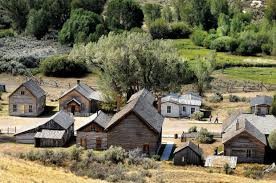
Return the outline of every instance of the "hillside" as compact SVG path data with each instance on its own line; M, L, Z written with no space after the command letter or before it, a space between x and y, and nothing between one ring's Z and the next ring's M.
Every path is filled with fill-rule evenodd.
M56 183L60 183L64 182L69 183L74 183L78 182L87 183L96 183L105 182L103 181L97 180L87 179L80 177L78 177L61 169L42 166L34 163L8 157L0 157L0 182L8 182L13 183L22 182L26 183L33 182L39 182Z

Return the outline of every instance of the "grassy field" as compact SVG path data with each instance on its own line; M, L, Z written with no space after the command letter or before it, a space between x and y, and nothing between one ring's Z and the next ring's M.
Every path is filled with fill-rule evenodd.
M228 68L223 70L223 72L219 71L216 73L219 73L226 77L226 78L240 80L240 79L266 83L267 84L276 84L276 67L272 68L264 68L250 67L244 68L246 67L235 67L231 68Z
M252 65L261 66L265 66L272 65L276 67L276 57L274 56L254 56L256 57L250 56L245 56L233 55L229 53L217 52L217 61L219 65L228 64L240 66L241 65L248 66ZM178 50L180 55L184 58L186 58L190 60L195 60L199 56L205 56L214 51L203 47L197 46L189 39L178 39L176 40L172 40L173 43Z

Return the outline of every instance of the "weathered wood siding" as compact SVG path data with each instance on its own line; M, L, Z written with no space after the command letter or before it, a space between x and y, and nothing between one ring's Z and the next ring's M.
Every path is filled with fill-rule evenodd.
M200 156L191 149L192 148L187 147L181 150L176 153L175 154L173 160L174 164L177 165L201 165L202 163L202 161L201 156Z
M68 102L74 98L80 102L81 104L80 111L78 112L83 113L91 113L91 105L92 107L91 101L90 101L78 92L75 90L73 90L61 98L59 100L59 107L61 111L62 109L68 112L71 112L71 110L70 106L67 105Z
M124 118L112 127L108 129L107 136L108 147L112 146L120 146L127 150L131 150L137 148L143 149L144 145L147 144L149 145L149 153L151 154L155 154L160 143L160 134L157 133L150 129L149 128L144 122L133 113L130 113Z
M263 144L254 137L247 133L248 132L244 132L239 135L238 135L226 143L224 145L224 154L227 156L237 156L238 158L237 162L242 163L262 163L264 162L265 152L265 145ZM247 157L247 151L250 150L251 152L251 157Z
M16 143L29 144L34 144L34 135L37 133L28 132L30 133L16 135L15 140L16 138Z
M163 116L170 117L191 117L192 112L191 111L192 108L194 108L196 113L197 112L200 111L200 107L199 106L185 105L176 104L171 102L165 102L161 104L161 113ZM171 113L168 113L167 110L167 106L171 106ZM183 111L183 107L185 107L185 111Z
M36 147L62 147L64 146L66 142L65 139L35 139L35 143Z
M86 148L88 149L103 150L107 149L107 133L103 132L85 132L79 131L77 132L77 136L76 143L77 141L77 146L81 146ZM96 140L99 139L101 140L101 147L97 147Z
M9 114L13 116L37 116L41 114L44 111L46 99L46 96L44 96L38 99L32 95L32 93L27 90L24 86L22 86L16 90L9 98ZM13 112L13 105L16 105L17 107L17 111L15 112ZM32 112L29 112L29 105L32 105ZM24 91L24 95L21 95L21 91Z

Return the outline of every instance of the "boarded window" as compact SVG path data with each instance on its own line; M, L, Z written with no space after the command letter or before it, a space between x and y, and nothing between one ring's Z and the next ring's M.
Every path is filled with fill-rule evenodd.
M16 112L17 110L17 105L13 105L13 112Z
M25 95L25 91L21 91L21 95Z
M144 144L143 147L143 153L148 154L149 154L149 144Z
M102 139L98 137L97 139L96 137L96 149L101 149L102 147Z
M167 113L171 113L171 106L167 106Z
M186 107L184 105L182 109L184 113L185 111L186 113Z
M33 108L32 105L29 105L29 112L32 113L33 112Z
M251 149L247 149L246 153L246 157L249 158L253 157L252 156L252 150Z

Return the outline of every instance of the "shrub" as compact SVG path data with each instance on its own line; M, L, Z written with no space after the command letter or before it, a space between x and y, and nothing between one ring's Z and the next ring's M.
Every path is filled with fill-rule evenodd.
M204 116L203 112L201 112L197 111L199 112L194 112L191 116L192 119L198 120L202 120L203 116Z
M270 149L276 150L276 130L275 130L271 132L268 138L269 146L272 148Z
M72 0L71 3L71 9L77 9L81 8L86 10L91 11L98 14L101 14L104 8L104 6L106 2L106 0Z
M98 26L98 30L96 25L102 24L102 17L92 12L81 9L76 9L78 10L73 10L70 17L64 24L60 32L59 33L59 41L63 44L70 44L78 42L87 42L89 41L89 37L93 37L93 40L97 40L101 35L101 32L96 32L101 30Z
M83 150L84 149L75 147L71 150L70 155L70 159L72 160L76 160L77 161L81 160L81 154Z
M230 95L229 98L229 102L240 102L242 99L238 96L234 95Z
M272 52L272 45L270 44L265 44L261 45L262 52L267 55L270 55Z
M22 64L27 68L35 68L39 67L40 60L35 58L31 56L27 57L22 57L17 61L20 61L18 62Z
M160 157L161 159L160 155L152 155L151 158L156 161L160 161Z
M208 33L207 32L200 29L195 29L192 34L191 37L191 38L195 45L199 46L203 46L204 39L208 36Z
M104 156L105 156L105 160L111 161L112 162L116 164L124 162L125 158L126 158L126 154L125 150L121 147L115 147L111 146L107 151L106 149Z
M209 132L208 131L206 128L201 128L196 138L197 141L201 143L208 144L213 143L214 139L212 134Z
M141 160L142 162L143 156L142 158L142 153L141 149L137 148L137 149L132 150L128 152L128 158L127 160L128 164L136 165L140 164Z
M204 47L209 48L210 48L211 44L213 40L217 39L218 36L215 34L208 34L208 36L204 39L203 44Z
M32 9L29 14L26 28L26 32L31 35L35 36L37 39L41 39L48 31L49 18L47 13L46 11L42 9L38 10Z
M41 62L40 67L41 72L45 75L47 76L64 77L68 77L81 76L85 75L88 71L88 67L87 67L86 63L85 63L81 61L77 61L69 60L67 56L54 56L50 57Z
M186 24L183 22L177 22L170 24L170 29L171 27L169 38L174 39L188 38L190 35L192 31L190 27Z
M143 10L146 22L150 23L154 21L159 18L161 18L161 10L162 6L158 4L156 4L146 3L143 8Z
M155 169L159 167L159 165L155 160L148 158L143 158L143 160L141 162L142 167L147 170L150 169Z
M149 28L149 31L153 39L159 39L164 38L162 39L167 39L170 32L170 29L167 23L162 19L158 19L151 23L151 24Z
M212 96L211 97L209 101L213 103L217 103L223 101L223 95L222 94L217 92L218 93L216 93Z
M256 166L248 166L244 167L244 173L243 173L245 177L256 179L261 179L263 176L263 168L260 166L254 165Z
M223 36L221 37L220 37L211 42L210 48L220 52L224 52L228 51L230 52L234 52L238 46L237 41L233 38L227 36Z
M0 38L7 37L13 37L15 34L13 30L11 29L5 29L1 30L0 28Z
M9 73L13 75L24 75L29 76L30 74L29 70L27 70L27 68L22 64L17 61L13 60L3 60L5 61L0 61L0 73L7 72L5 73Z
M188 132L190 133L197 132L197 126L193 126L189 128Z
M232 174L233 172L232 168L230 167L228 163L224 164L224 168L223 166L225 174Z

